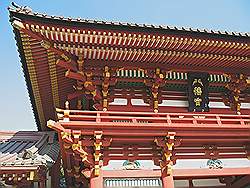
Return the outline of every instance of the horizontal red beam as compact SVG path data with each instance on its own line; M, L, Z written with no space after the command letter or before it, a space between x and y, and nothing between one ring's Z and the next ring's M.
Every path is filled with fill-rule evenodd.
M232 128L229 126L222 128L215 128L198 126L196 127L190 125L189 127L185 126L177 126L173 127L167 126L149 127L147 128L138 126L130 125L132 126L127 126L120 124L120 126L111 123L107 126L103 125L97 125L93 123L92 124L84 125L80 123L76 124L67 123L62 125L67 129L78 129L82 130L82 135L93 135L93 131L99 130L103 131L103 135L108 136L112 136L114 135L123 137L124 136L142 136L146 137L159 136L166 136L168 132L176 132L177 135L183 137L191 137L189 136L198 137L210 137L212 142L212 138L223 138L230 137L236 140L237 138L241 139L242 137L249 138L250 128L242 128L238 127ZM234 144L231 141L230 143Z
M243 158L247 158L247 154L238 154L216 155L207 155L206 157L205 153L203 156L202 154L198 155L188 154L190 155L185 154L187 155L175 155L174 154L173 159L181 160L186 159L208 159L213 158L228 159ZM128 155L112 156L104 155L104 156L107 161L110 160L155 160L159 161L160 156L152 154L153 155L132 155L126 156ZM138 153L140 153L139 150ZM153 153L153 150L152 151Z
M61 130L62 129L73 129L77 130L77 129L82 131L83 135L93 135L93 131L99 129L97 130L102 130L104 135L112 136L116 135L117 136L166 136L166 131L171 132L176 132L178 136L186 136L188 137L193 136L193 138L198 137L203 137L205 136L214 138L218 137L222 137L224 138L228 137L241 138L241 139L245 137L249 139L250 133L250 125L245 125L245 126L230 124L218 126L219 125L213 124L209 125L205 124L197 124L195 125L190 123L188 124L183 123L177 124L173 124L169 125L166 123L153 123L149 124L143 123L106 122L100 122L68 121L70 122L64 122L56 123L58 128L62 126Z
M101 122L95 121L63 121L59 122L57 128L60 125L67 129L75 129L82 130L85 135L92 134L94 129L104 130L106 135L117 136L153 136L151 135L158 136L165 136L167 132L178 132L178 136L210 136L219 137L223 136L236 137L234 138L241 137L246 137L250 136L250 124L245 125L233 124L234 123L220 125L216 124L198 124L185 122L181 123L149 123L115 122Z
M153 112L152 107L148 106L133 105L131 108L131 106L123 105L109 105L108 110L111 111L115 111L120 112L129 111L132 109L137 112ZM179 113L186 113L187 111L187 107L168 106L159 106L159 112ZM206 114L223 114L221 113L235 115L235 111L233 111L229 108L210 108L210 112L206 112ZM241 114L250 114L250 109L241 109Z
M189 71L203 72L205 71L210 73L211 74L217 74L232 73L236 73L241 72L247 75L249 75L249 73L246 69L242 69L233 67L230 67L226 66L215 69L214 66L208 67L210 66L203 66L203 67L195 65L184 66L182 65L171 65L166 66L166 63L162 63L156 62L157 63L143 62L127 62L108 60L100 60L86 59L85 62L85 66L88 67L94 67L98 66L99 67L103 67L107 65L112 68L114 67L115 68L119 67L121 68L129 66L130 67L140 68L149 69L155 69L155 67L159 67L162 70L167 71L172 70L180 72L191 72Z
M210 127L212 128L216 127L241 128L250 128L250 115L240 115L210 114L202 113L204 114L188 113L158 113L136 112L119 112L105 111L107 112L99 111L94 111L70 110L68 118L69 118L70 122L61 124L77 125L89 125L94 124L99 126L97 127L113 125L118 126L132 126L134 127L139 126L144 128L154 126L154 127L161 126L170 128L171 126L176 127L180 126L183 128L193 126L197 128L201 126L206 128ZM58 109L57 110L58 113L64 113L64 110Z
M162 116L166 117L168 115L172 115L179 116L183 115L190 116L211 116L228 117L237 118L241 118L245 117L246 118L250 118L250 115L245 115L227 114L218 114L200 113L190 113L192 112L186 113L162 113L144 112L135 112L131 113L130 111L94 111L76 110L69 110L70 114L74 114L85 115L89 114L96 115L105 115L103 116L112 115L137 116L148 116L157 117ZM57 109L58 114L59 113L63 113L65 111L62 109Z
M151 149L130 149L128 150L124 148L122 149L116 149L112 150L108 148L109 149L105 149L103 152L105 156L115 156L113 155L120 156L137 156L138 154L142 156L144 155L153 156L159 156L161 155L161 151L159 148L158 150L153 148ZM176 156L178 158L187 158L191 157L198 158L209 158L209 155L205 154L208 152L212 152L204 149L202 150L187 149L180 151L177 146L174 151L174 156ZM242 149L243 150L235 150L223 152L223 150L215 150L216 153L218 153L218 158L235 158L238 156L242 156L247 157L246 150Z
M237 176L250 175L250 167L245 167L241 168L232 168L212 169L204 169L206 168L200 169L173 169L173 173L174 179L188 179L193 178L191 179L200 178L209 178L213 177L216 178L224 176ZM159 170L113 170L107 171L109 170L104 170L103 173L103 177L106 178L160 178L161 176L161 171ZM250 178L249 181L250 183Z

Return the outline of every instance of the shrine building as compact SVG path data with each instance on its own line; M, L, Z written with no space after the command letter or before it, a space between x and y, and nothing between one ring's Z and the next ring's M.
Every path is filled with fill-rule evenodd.
M227 32L155 25L114 22L69 18L58 16L51 16L34 12L29 8L14 5L8 8L16 42L38 131L0 132L0 181L3 186L46 188L45 187L118 188L243 188L250 187L250 166L223 166L221 160L250 159L250 33ZM188 162L196 160L207 160L209 165L202 168L177 167L179 162L184 161ZM113 170L110 164L115 161L126 161L123 168ZM144 168L143 161L152 162L151 168Z

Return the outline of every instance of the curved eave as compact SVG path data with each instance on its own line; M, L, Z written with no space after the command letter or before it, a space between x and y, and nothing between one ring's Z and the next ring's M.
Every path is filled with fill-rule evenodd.
M81 18L74 19L74 18L59 16L50 16L46 14L42 14L40 13L23 10L21 8L17 9L9 7L9 11L16 17L20 19L24 18L28 18L32 21L41 21L44 23L49 23L66 26L82 27L86 28L107 29L111 29L117 31L125 31L123 30L138 32L154 33L163 34L177 34L181 36L184 35L188 36L188 35L192 36L209 38L218 39L222 39L231 40L232 38L238 40L250 40L250 33L233 32L223 31L219 31L203 29L198 29L170 26L161 25L145 24L128 23L116 22L103 21L83 19Z
M16 44L18 48L19 55L23 70L24 78L25 76L26 86L29 94L29 98L31 103L32 109L35 119L38 131L44 130L48 129L46 127L42 127L41 124L41 122L39 118L37 108L36 106L34 94L32 89L31 82L27 65L26 59L24 55L24 51L21 42L21 37L19 31L17 29L13 29L14 35L15 33Z

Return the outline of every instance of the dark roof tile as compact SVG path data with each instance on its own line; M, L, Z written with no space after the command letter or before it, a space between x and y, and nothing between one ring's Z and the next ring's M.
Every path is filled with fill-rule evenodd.
M58 156L59 152L59 145L55 138L55 132L41 132L21 131L19 132L0 132L0 166L30 166L30 165L34 166L43 164L49 168L54 164ZM53 140L53 143L48 141Z
M24 7L20 7L16 8L14 7L10 7L8 8L10 12L15 12L23 14L37 16L52 19L59 19L67 21L83 22L88 23L95 23L107 25L118 25L123 26L138 27L153 28L170 29L186 31L194 31L200 33L211 33L228 35L239 36L244 36L249 37L249 33L232 32L218 31L211 30L211 32L208 31L210 30L204 29L198 29L188 28L188 29L183 27L179 28L175 26L175 27L159 25L146 24L132 23L126 23L111 21L113 22L104 21L92 20L88 20L80 18L75 18L60 16L59 17L52 15L54 16L50 16L44 13L40 13L31 11L31 9L27 9Z

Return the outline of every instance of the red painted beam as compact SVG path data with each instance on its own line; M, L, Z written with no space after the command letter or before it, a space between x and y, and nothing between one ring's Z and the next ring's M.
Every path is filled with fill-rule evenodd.
M156 128L154 127L150 129L151 128L144 128L137 126L125 126L120 125L120 126L113 124L110 123L108 126L101 124L96 126L94 123L86 125L82 124L79 123L78 125L69 123L65 123L63 126L66 128L77 129L82 129L82 134L85 135L93 135L93 131L98 130L96 129L101 130L103 131L105 136L110 136L114 135L123 137L128 136L140 136L144 137L161 136L166 136L166 131L175 132L176 132L178 136L183 137L188 136L199 137L210 137L212 142L212 138L218 137L223 138L229 137L235 140L238 138L243 137L249 137L249 133L250 129L243 128L240 130L235 128L231 130L230 126L222 128L206 129L205 127L203 130L201 126L196 128L191 126L189 130L188 127L180 126L173 127L163 126L159 126ZM233 145L235 144L231 142L232 146ZM114 126L116 126L116 129L114 129Z
M156 63L144 62L126 62L107 60L108 61L102 60L85 59L85 67L94 67L96 66L103 67L107 65L112 68L121 68L129 66L130 67L140 68L149 69L155 69L155 67L159 67L161 70L166 71L172 70L180 72L187 72L192 71L203 72L205 71L210 73L211 74L217 74L232 73L236 73L241 72L247 75L250 73L245 70L240 70L239 68L235 68L225 67L218 69L215 70L213 66L209 67L209 66L200 67L202 66L192 65L186 66L183 69L183 65L178 65L166 66L166 64L157 62Z
M167 112L172 113L186 113L187 111L187 107L163 106L159 106L159 112L162 113L162 112L165 113ZM205 113L208 114L210 113L213 114L219 113L217 114L222 114L222 113L226 114L230 114L235 115L235 112L231 110L229 109L231 108L210 108L210 112ZM118 112L129 111L131 110L131 106L121 105L114 105L110 104L108 108L109 111L116 111ZM148 106L144 106L134 105L132 107L133 111L140 112L153 112L152 107ZM250 109L241 109L241 114L250 114Z
M126 156L128 155L121 156L106 156L106 155L104 156L108 158L108 160L142 160L155 160L153 159L159 160L160 156L158 155L154 156L153 153L150 157L150 155L142 155L136 156L138 155L134 155ZM208 159L212 157L213 156L197 155L185 155L179 156L175 155L172 157L178 160L189 159ZM223 155L215 156L221 159L228 159L243 158L247 158L247 155L245 154L234 154L230 155Z
M167 134L162 130L166 130L172 132L177 132L179 136L186 136L188 137L193 136L193 138L198 137L203 137L205 136L214 138L219 137L242 138L246 137L247 139L250 135L250 125L246 125L244 126L231 124L219 126L215 124L210 125L202 124L195 125L190 123L191 124L173 124L169 125L166 123L157 123L147 124L139 123L105 122L97 123L99 122L68 121L70 122L62 122L58 123L63 127L69 129L83 130L82 131L84 135L92 135L94 129L98 129L103 130L105 135L114 136L112 135L121 136L164 136Z
M225 176L239 176L250 175L250 167L244 167L242 168L232 168L212 169L204 169L206 168L200 169L173 169L173 173L174 179L178 180L183 179L188 179L193 178L191 179L196 179L205 178L203 179L210 178L215 178ZM154 170L107 170L103 171L103 177L106 178L143 178L141 177L148 178L154 178L161 177L161 171L156 169Z
M132 153L137 151L141 154L152 154L152 151L153 149L155 153L162 151L159 149L161 148L153 147L153 143L151 147L149 146L148 145L143 147L143 145L138 145L130 144L132 145L127 144L125 145L126 142L121 143L120 148L119 146L115 147L113 145L104 149L103 150L104 153L108 155L111 154L115 154ZM202 149L189 148L181 147L181 149L178 148L180 147L175 147L174 151L176 154L193 153L197 153L195 154L201 153L205 153L207 149L201 147ZM228 148L225 147L224 149L214 149L217 151L222 154L227 155L227 153L245 153L246 149L247 148L242 147L241 149L230 149L230 147ZM93 146L93 143L92 145L89 146ZM136 143L135 141L134 143Z
M208 113L195 113L190 112L182 113L184 112L174 113L159 113L147 112L133 111L133 113L132 113L129 111L93 111L75 110L70 110L70 114L75 114L84 115L88 114L97 115L105 115L103 116L112 115L117 115L117 114L126 116L127 115L128 117L132 116L143 117L141 116L157 117L162 116L166 117L167 115L180 116L200 116L213 117L220 116L218 117L237 118L250 118L250 116L249 114L243 115L245 114L240 115L234 114L224 114L220 113L216 114ZM58 109L57 113L61 113L65 110L61 109Z
M61 122L54 128L58 129L59 127L64 128L83 130L83 134L87 135L91 134L96 128L103 130L105 135L114 136L112 135L121 136L165 136L163 130L176 132L178 136L187 137L194 137L192 138L202 137L205 139L211 139L206 137L211 137L214 139L224 138L222 139L231 139L232 137L247 140L250 136L250 115L236 115L214 114L177 113L151 113L133 112L133 115L129 112L113 112L109 111L105 112L101 111L89 111L69 110L69 122ZM64 110L57 109L58 113L62 115Z

